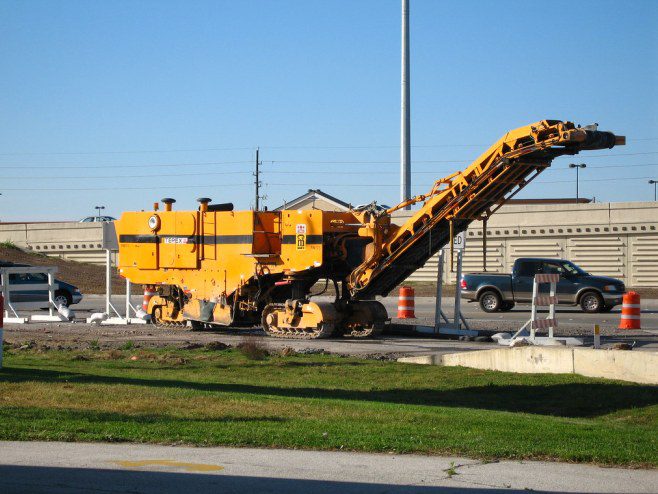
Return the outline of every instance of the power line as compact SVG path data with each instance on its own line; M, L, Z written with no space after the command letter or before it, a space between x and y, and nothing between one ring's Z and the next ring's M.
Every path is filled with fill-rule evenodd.
M37 152L16 152L0 153L0 156L52 156L97 155L134 154L196 152L209 152L254 150L257 146L238 146L234 147L183 148L165 149L135 150L109 150L87 151L59 151ZM336 150L345 149L399 149L399 145L283 145L260 146L261 149L267 149L271 150L282 149L332 149ZM436 144L412 145L411 148L427 148L466 147L489 147L491 143L487 144L445 143L438 143ZM627 142L644 141L657 141L658 137L648 137L644 138L628 138Z
M137 178L147 178L151 179L192 176L198 177L200 175L197 171L196 173L166 174L135 175L123 176L118 175L90 176L72 176L62 177L62 175L50 176L28 177L24 176L20 177L14 176L3 176L2 180L32 180L45 179L50 180L58 178L66 178L66 180L71 180L116 179L124 180L128 178L132 179ZM203 172L203 175L233 175L250 174L251 172L246 171L242 172Z
M241 183L233 184L223 183L221 184L205 184L185 185L167 186L145 187L121 187L121 190L148 190L171 189L185 189L192 188L199 189L211 187L228 187L249 186L253 186L253 183ZM41 192L54 191L71 191L75 192L80 191L94 191L117 190L116 186L112 187L66 188L13 188L9 189L4 193L15 191L37 191Z
M11 169L15 168L26 169L78 169L82 170L87 169L100 169L123 168L148 168L171 167L198 166L230 165L252 163L251 161L245 161L231 161L209 162L177 163L155 164L128 164L124 165L118 164L94 165L61 165L57 164L47 165L25 165L21 164L9 165L0 165L0 169Z
M107 180L118 179L125 180L126 176L114 175L86 176L68 176L64 177L61 174L57 175L42 175L37 177L23 176L2 176L3 180L50 180L60 178L65 178L68 180L93 180L98 179ZM130 179L143 178L155 179L194 176L199 176L199 172L192 173L157 174L139 175L129 175ZM622 165L618 164L604 165L592 165L587 169L623 168L650 167L658 166L658 163L654 164L630 164ZM228 175L247 175L252 173L248 171L238 171L218 172L204 171L203 175L213 176ZM300 170L270 170L267 175L298 175ZM372 175L373 171L341 171L340 175ZM310 174L326 175L328 174L332 175L338 172L335 170L313 170ZM568 168L550 167L543 172L569 172ZM431 171L415 171L413 175L439 175L435 169ZM378 170L377 175L397 175L398 171L384 171Z
M226 147L224 148L197 148L179 149L157 150L118 150L112 151L108 150L104 151L62 152L26 152L4 153L0 153L0 156L30 156L53 155L57 156L64 155L84 155L107 154L137 154L160 153L192 152L213 151L253 150L255 147Z
M191 185L156 186L138 187L121 187L121 190L147 190L170 189L185 189L196 188L201 189L211 187L239 187L248 186L253 187L253 182L247 183L195 184ZM64 188L59 187L55 188L12 188L7 190L7 192L18 191L93 191L116 190L116 187L82 187ZM648 176L641 177L620 177L589 179L581 179L581 182L627 181L630 180L645 180L653 177ZM301 186L318 185L311 182L290 183L292 182L281 183L269 182L265 185L272 186ZM322 187L364 187L364 184L328 183L323 183ZM573 180L565 180L549 181L537 180L534 184L569 183L573 183ZM368 187L398 187L400 184L368 184ZM424 184L418 184L414 186L425 188L431 187L431 183Z
M628 156L643 155L654 154L658 154L658 151L647 151L649 152L627 153L605 154L588 156L587 159L614 156Z
M290 163L319 164L356 164L399 164L399 161L377 160L329 160L327 161L278 159L274 160L265 161L266 164L286 164ZM658 151L649 151L651 152L629 153L603 154L599 155L588 156L586 159L616 156L630 156L641 155L658 154ZM470 163L474 160L458 160L414 160L412 164L452 163Z

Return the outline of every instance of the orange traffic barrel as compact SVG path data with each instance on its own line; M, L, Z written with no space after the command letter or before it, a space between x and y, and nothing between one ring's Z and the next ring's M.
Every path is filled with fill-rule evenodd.
M640 324L641 315L640 295L636 292L632 291L624 294L623 299L621 317L619 329L641 329Z
M155 290L155 286L153 285L144 285L143 303L142 306L144 312L148 313L148 309L149 303L152 297L156 295L157 293Z
M414 289L408 286L402 286L399 291L398 312L397 317L401 319L411 318L415 318Z

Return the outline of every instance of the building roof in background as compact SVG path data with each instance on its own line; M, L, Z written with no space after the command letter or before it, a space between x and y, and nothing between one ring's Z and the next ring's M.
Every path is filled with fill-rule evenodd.
M317 200L319 199L330 203L336 206L340 210L346 210L350 209L351 205L337 198L318 189L309 189L307 193L294 199L287 201L282 205L274 209L276 210L291 209L297 209L299 205Z

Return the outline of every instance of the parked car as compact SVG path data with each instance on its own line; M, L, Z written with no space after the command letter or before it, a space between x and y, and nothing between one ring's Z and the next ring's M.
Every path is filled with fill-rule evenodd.
M48 276L44 273L9 273L9 285L19 289L11 292L10 298L11 302L19 303L22 302L45 302L47 306L48 298L48 290L34 290L30 289L30 285L41 284L48 284ZM68 306L79 303L83 298L83 296L77 287L61 280L55 278L56 289L54 293L54 301L56 305L62 304ZM25 264L20 264L0 261L0 267L32 267Z
M561 275L556 287L556 294L560 305L580 306L584 312L592 313L610 311L613 307L622 303L622 297L625 292L624 283L618 279L609 277L591 275L572 262L564 259L520 258L515 261L511 274L477 273L463 275L461 281L462 297L472 302L477 301L485 312L507 311L512 309L517 302L531 302L534 276L539 273L552 273ZM550 285L542 284L539 292L547 295Z
M109 216L89 216L80 220L79 222L107 222L116 221L116 218Z

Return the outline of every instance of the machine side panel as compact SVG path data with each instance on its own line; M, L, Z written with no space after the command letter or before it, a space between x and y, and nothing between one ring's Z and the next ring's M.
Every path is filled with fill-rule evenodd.
M286 268L292 272L306 270L321 266L323 261L323 211L317 210L283 210L281 214L281 257Z
M120 254L118 260L118 268L124 268L135 267L146 270L157 270L159 267L159 245L158 240L148 227L148 220L152 213L146 212L129 212L122 214L121 219L115 222L115 226L120 247Z

